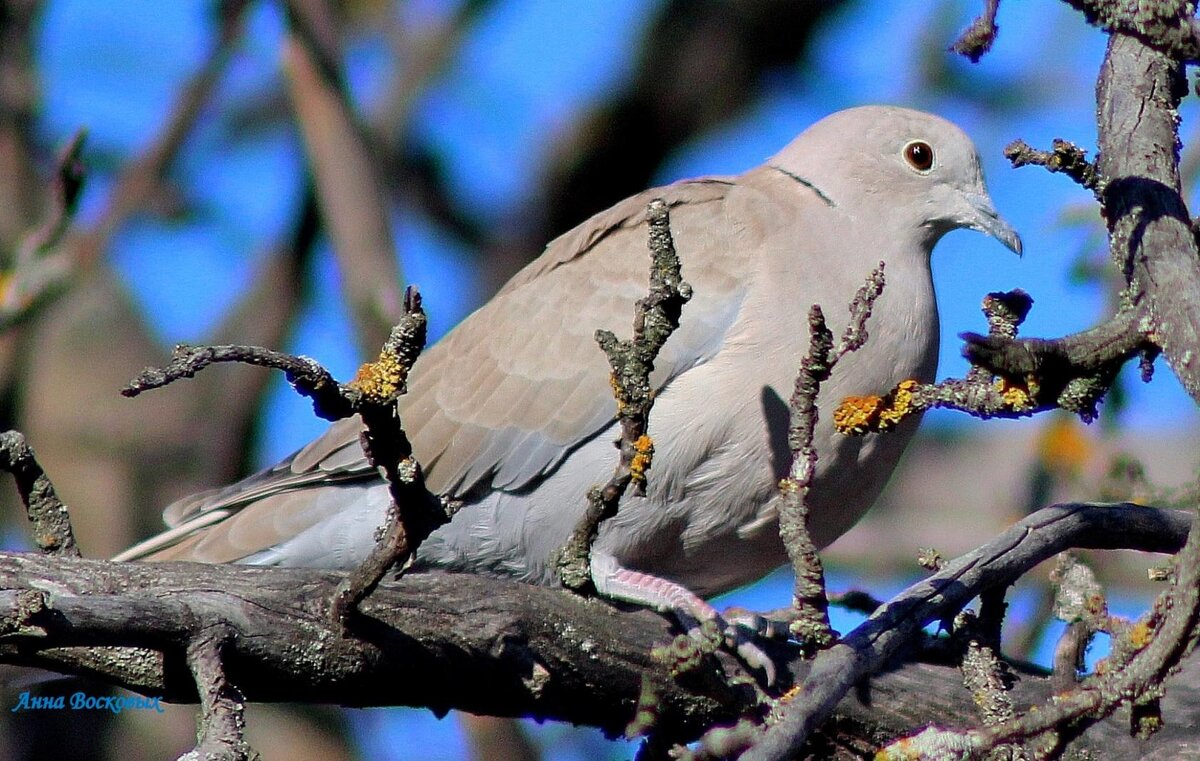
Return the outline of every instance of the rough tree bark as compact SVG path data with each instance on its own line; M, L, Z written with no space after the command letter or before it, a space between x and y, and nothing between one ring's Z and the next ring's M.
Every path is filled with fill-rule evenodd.
M783 716L750 753L758 757L861 755L925 722L975 727L977 706L963 684L957 658L919 662L940 652L920 631L927 623L950 619L978 594L1003 588L1037 563L1068 547L1127 548L1180 553L1179 580L1195 580L1200 528L1190 514L1130 506L1066 505L1040 511L973 553L951 562L877 611L868 622L810 663L783 645L778 654L788 667L785 683L805 686L799 693L764 703L762 693L744 680L725 678L740 667L720 654L673 678L653 651L673 635L669 621L652 613L507 581L429 574L382 582L347 619L334 612L345 573L180 564L118 564L57 555L0 554L0 661L88 674L143 693L204 705L206 735L200 751L222 746L234 755L247 753L236 734L238 692L248 700L326 702L348 705L412 705L585 723L619 735L636 719L656 736L650 754L746 717ZM1151 20L1124 16L1119 3L1073 2L1112 34L1097 90L1100 145L1096 190L1107 214L1113 254L1129 281L1125 309L1109 324L1066 342L1014 340L985 353L974 340L975 360L1003 376L1026 376L1052 370L1091 378L1097 368L1081 360L1089 338L1128 338L1115 362L1139 352L1160 349L1193 398L1200 400L1200 255L1179 182L1177 105L1186 89L1181 60L1195 58L1196 26L1191 3L1155 3ZM1129 739L1127 715L1101 723L1076 736L1062 725L1057 751L1090 749L1104 756L1177 758L1196 751L1200 704L1200 664L1184 659L1157 705L1167 726L1146 740ZM1197 631L1190 616L1197 590L1179 583L1147 628L1178 637L1166 666L1192 649ZM1032 703L1052 708L1053 681L1035 670L1018 670L1010 698L1020 711ZM1153 639L1127 661L1137 667L1159 648ZM984 37L995 36L995 23L980 25ZM988 20L994 20L997 2L988 2Z

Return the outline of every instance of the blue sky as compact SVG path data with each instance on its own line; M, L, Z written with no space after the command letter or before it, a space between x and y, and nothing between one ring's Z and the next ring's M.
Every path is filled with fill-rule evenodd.
M953 233L934 251L934 270L943 324L941 374L962 374L957 332L985 329L977 305L987 291L1023 287L1036 298L1026 334L1050 336L1087 327L1104 313L1101 289L1071 283L1068 271L1084 235L1059 220L1065 205L1087 205L1089 195L1065 179L1037 169L1012 170L1000 151L1017 136L1039 146L1060 135L1089 147L1094 141L1092 78L1103 53L1104 36L1084 27L1065 4L1043 0L1004 5L998 45L978 66L949 55L943 59L957 75L979 85L979 97L956 98L923 89L919 68L930 44L927 20L938 19L945 6L935 0L871 1L852 6L824 28L807 71L781 71L768 82L766 96L741 119L720 127L677 152L658 173L662 182L700 174L737 172L763 160L811 122L838 108L872 102L898 103L933 110L961 123L979 144L995 203L1025 237L1026 255L1018 260L989 238L965 231ZM510 0L485 13L447 70L419 101L413 132L447 159L453 192L483 225L504 227L533 188L545 157L576 116L629 77L633 59L627 48L659 5L653 0L562 3L551 0ZM287 128L238 134L219 108L212 108L179 162L174 175L201 214L186 223L140 220L121 233L111 256L151 318L164 344L202 338L251 278L258 255L282 233L302 180L302 156L294 132ZM203 1L129 1L116 6L73 0L49 4L42 33L43 133L48 142L60 141L79 125L87 125L94 146L117 152L134 151L156 135L180 83L198 66L210 44ZM406 277L424 290L435 334L443 333L481 298L455 240L403 209L396 217L398 246ZM274 4L255 4L249 33L220 89L223 103L253 98L276 79L281 18ZM347 374L357 364L336 290L336 271L326 254L319 266L321 284L294 346ZM1195 425L1195 408L1166 371L1147 388L1137 384L1123 422L1137 426ZM277 382L261 461L275 461L319 432L322 425ZM388 72L380 40L366 39L347 51L356 101L369 111ZM405 10L410 24L430 24L455 5L447 0L425 0ZM106 167L97 167L84 200L84 217L100 208L111 180ZM966 24L978 4L962 2L957 21L938 20L952 30ZM961 414L934 412L930 425L966 425ZM995 105L1005 93L1026 99L1016 105Z
M983 3L959 1L955 19L945 19L945 4L934 0L871 0L858 4L825 25L808 71L778 71L768 83L766 96L742 118L702 136L670 158L658 173L661 182L702 174L737 172L762 161L814 120L843 107L877 101L933 110L960 123L978 142L996 205L1024 236L1025 257L1018 259L992 240L970 232L953 232L936 249L933 264L943 322L941 375L963 374L957 332L986 329L978 304L987 291L1024 287L1036 300L1024 332L1045 337L1085 328L1104 315L1104 297L1099 287L1074 285L1068 272L1085 235L1061 222L1063 208L1089 203L1089 195L1066 179L1034 168L1012 170L1000 152L1016 136L1040 147L1061 136L1090 149L1095 141L1093 86L1106 39L1058 0L1026 0L1002 5L998 46L976 66L948 54L941 60L970 84L968 97L953 97L926 90L919 70L931 44L943 50L953 38L928 38L930 27L962 28ZM419 100L412 132L447 157L454 194L483 225L504 226L536 186L539 167L577 116L629 77L634 58L628 46L661 3L654 0L507 0L483 15L446 72ZM236 131L223 108L208 110L172 174L198 212L194 220L138 220L120 233L110 254L165 344L201 340L250 280L260 255L283 233L303 179L303 156L294 131L286 126L246 134ZM157 134L181 83L198 67L211 43L207 1L124 0L120 3L64 0L48 3L42 26L39 59L44 97L39 129L46 144L58 144L82 124L97 152L135 152ZM404 272L425 294L434 334L442 334L469 311L481 296L458 241L402 209L396 215L397 242ZM335 265L326 250L318 260L319 284L291 350L317 357L345 378L358 363L340 302ZM249 32L220 88L220 103L251 101L277 82L281 17L275 4L257 3L250 15ZM1196 426L1195 407L1162 365L1151 386L1135 385L1123 422L1136 427ZM272 463L321 431L308 406L276 380L260 460ZM387 59L379 39L366 39L347 51L355 100L369 111L387 75ZM111 167L94 166L81 213L88 219L101 208L112 183ZM455 6L450 0L421 0L407 5L404 18L412 25L433 23ZM451 757L461 756L445 723L406 725L411 748L415 731L440 733ZM785 585L775 583L754 593L762 608L785 602ZM930 425L964 425L963 416L939 411L927 418ZM554 758L587 757L571 740L563 740ZM377 714L368 712L361 721L374 726ZM1185 127L1196 108L1185 107Z

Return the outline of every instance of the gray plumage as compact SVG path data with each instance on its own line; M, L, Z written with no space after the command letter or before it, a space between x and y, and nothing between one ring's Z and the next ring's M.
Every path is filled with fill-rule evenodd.
M538 583L553 583L552 553L563 544L583 511L585 489L608 478L616 461L614 411L606 361L592 337L598 327L629 335L634 301L646 293L648 264L646 206L656 196L669 203L675 244L694 295L658 360L652 382L659 394L649 422L656 449L646 497L627 496L617 517L603 525L594 550L594 577L602 593L673 608L684 588L706 597L755 580L787 561L777 530L777 484L788 468L786 403L808 342L807 309L819 302L836 334L845 323L849 301L879 260L886 261L886 285L870 320L868 345L843 359L822 391L815 443L820 458L810 501L814 540L823 547L852 526L877 497L916 428L912 419L887 435L841 436L831 429L831 410L846 395L883 394L903 379L934 380L938 342L938 319L929 264L932 248L945 232L963 227L984 231L1019 252L1017 234L997 216L985 189L974 145L955 125L930 115L893 107L864 107L836 113L811 127L763 165L738 176L689 180L638 194L595 216L554 241L486 304L420 357L400 414L432 491L464 500L464 508L420 548L417 566L507 575ZM365 558L384 515L389 493L358 449L358 420L342 420L287 461L230 487L183 500L165 511L170 530L120 557L347 567ZM933 162L925 168L913 141L928 144Z

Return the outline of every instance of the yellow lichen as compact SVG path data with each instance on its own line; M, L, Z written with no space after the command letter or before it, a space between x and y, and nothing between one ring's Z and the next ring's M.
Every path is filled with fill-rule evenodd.
M1135 648L1140 650L1151 643L1153 636L1154 628L1143 622L1139 621L1132 626L1129 632L1129 641Z
M912 759L919 758L920 754L914 749L913 744L909 738L901 738L890 745L877 751L874 757L875 761L895 761L899 759Z
M845 398L834 411L833 418L835 429L841 434L861 434L870 431L879 413L885 406L884 399L878 396L849 397Z
M362 364L348 385L367 396L381 400L385 400L395 395L402 386L409 370L394 353L384 352L376 362Z
M835 429L842 434L861 434L871 431L884 431L892 428L919 409L915 394L920 385L916 380L909 379L901 382L894 390L884 397L874 396L848 397L842 401L833 414Z
M610 372L610 385L617 407L617 416L623 415L626 407L624 400L624 396L620 382L615 372Z
M880 411L878 429L883 430L891 428L914 412L913 406L914 392L918 385L917 381L910 379L901 382L887 399L888 406Z
M647 435L641 435L634 443L633 447L636 453L630 464L630 473L634 481L645 482L645 471L650 467L654 451L653 440Z
M1003 378L998 378L995 382L995 387L1000 394L1006 406L1013 411L1021 411L1031 409L1034 405L1029 389L1022 385L1012 383Z

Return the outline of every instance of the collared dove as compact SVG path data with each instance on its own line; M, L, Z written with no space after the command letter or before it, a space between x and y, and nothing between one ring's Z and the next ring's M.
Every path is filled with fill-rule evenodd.
M592 338L598 327L628 336L636 301L648 289L647 204L656 197L666 201L683 274L695 293L656 362L652 383L658 394L648 425L656 449L645 496L626 495L616 517L603 524L593 549L592 576L601 594L703 619L717 615L702 599L756 580L788 561L777 531L778 483L789 467L787 402L808 341L807 308L818 302L830 316L842 312L879 260L886 262L886 287L874 307L867 346L843 359L823 387L815 443L820 458L810 497L811 529L816 545L825 546L853 525L876 499L915 430L915 419L884 435L839 436L830 424L832 406L845 395L884 394L904 379L934 380L939 330L930 266L931 251L943 234L958 228L978 229L1020 254L1020 237L997 213L987 193L975 147L961 129L938 117L903 108L870 106L841 111L816 123L763 164L741 175L682 181L633 196L560 236L484 305L418 359L398 407L431 491L463 501L462 509L420 547L414 567L502 575L540 584L555 584L553 558L581 517L588 487L609 477L616 461L614 410L606 359ZM167 530L117 558L347 568L363 561L385 516L389 490L361 453L356 417L338 423L286 461L226 488L190 497L166 508Z

